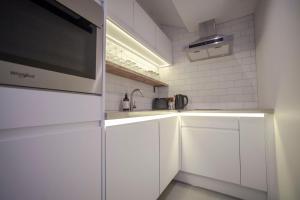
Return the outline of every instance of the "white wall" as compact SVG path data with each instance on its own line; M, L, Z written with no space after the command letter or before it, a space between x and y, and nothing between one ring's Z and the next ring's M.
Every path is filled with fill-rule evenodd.
M198 32L190 33L183 29L163 26L163 29L172 40L173 50L174 65L169 67L162 68L160 71L162 75L162 79L167 81L170 85L169 89L159 89L159 97L170 96L180 93L188 95L190 101L188 108L194 109L201 108L207 109L212 108L230 109L251 108L257 108L257 84L256 73L255 52L254 29L254 20L252 15L248 16L217 25L217 32L225 34L234 34L234 54L230 56L195 62L189 62L183 50L185 46L199 38Z
M120 109L120 105L121 101L124 97L125 93L129 93L127 94L130 95L130 93L133 89L137 88L141 89L144 95L144 97L137 96L135 97L137 109L135 110L147 110L152 109L152 99L156 97L157 97L157 89L155 94L152 86L143 83L114 75L112 74L106 73L106 93L105 97L106 111L119 111Z
M255 17L256 41L256 48L258 72L258 93L259 107L264 108L275 108L275 136L279 197L283 200L293 200L300 199L300 144L300 72L300 0L264 0L259 4Z

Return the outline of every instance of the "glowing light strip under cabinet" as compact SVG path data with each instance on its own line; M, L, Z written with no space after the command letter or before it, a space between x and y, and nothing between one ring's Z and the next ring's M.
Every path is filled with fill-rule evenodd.
M153 120L166 118L171 117L177 117L178 115L178 113L174 113L172 114L166 114L151 116L135 117L131 117L119 119L105 120L105 127L108 127L118 125L129 124L139 122L148 121Z
M127 45L120 41L116 39L111 36L107 35L108 40L112 40L110 41L117 43L117 45L119 45L128 51L132 51L130 52L132 53L136 56L138 56L145 60L147 62L148 62L156 67L158 67L160 66L156 63L155 63L149 59L145 57L145 56L138 52L133 49Z
M208 113L202 112L204 113L198 112L200 113L179 113L179 116L198 116L215 117L251 117L260 118L264 117L265 114L263 113Z
M106 127L118 125L129 124L139 122L147 121L151 120L160 119L177 116L194 116L213 117L248 117L263 118L265 114L263 113L204 113L206 112L200 113L202 112L194 113L190 113L186 112L188 113L181 113L165 114L152 116L134 117L130 117L126 118L118 119L105 120L105 125Z
M158 59L163 63L165 64L161 65L161 67L162 67L166 66L171 65L162 58L147 48L139 42L129 34L120 28L120 27L110 20L107 19L106 22L113 27L118 30L121 34L126 35L127 39L128 38L136 44L145 50L152 55Z

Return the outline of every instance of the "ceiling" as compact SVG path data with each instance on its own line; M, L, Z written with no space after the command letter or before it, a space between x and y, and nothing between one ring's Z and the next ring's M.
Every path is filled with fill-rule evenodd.
M216 23L220 23L244 16L248 15L254 12L257 4L259 0L137 0L139 3L154 20L154 21L160 25L166 25L178 27L185 27L191 32L195 32L198 28L198 23L206 21L212 19L216 19Z
M181 27L181 28L185 27L185 26L174 5L172 0L136 0L158 25L165 25L177 27Z

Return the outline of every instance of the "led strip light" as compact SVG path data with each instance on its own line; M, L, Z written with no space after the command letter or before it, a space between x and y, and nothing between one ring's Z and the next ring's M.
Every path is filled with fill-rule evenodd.
M262 118L266 115L263 113L213 113L199 112L195 113L188 112L184 113L180 113L166 114L152 116L134 117L133 117L118 119L105 120L105 125L106 127L118 125L128 124L133 123L146 121L159 119L177 116L191 116L210 117L247 117L258 118Z
M146 60L160 67L162 67L170 65L170 63L169 63L159 56L152 51L147 48L139 42L129 34L125 31L123 30L116 24L111 20L109 19L106 20L107 24L107 33L106 35L108 38L117 42L123 46L134 52L145 59ZM137 51L128 45L123 41L120 41L116 36L121 36L125 41L125 39L130 43L132 43L143 50L145 54L151 55L152 59L156 58L154 59L157 61L151 60L151 58L147 56L142 54L142 52ZM114 37L113 35L115 34L115 35Z
M129 124L139 122L148 121L153 120L166 118L171 117L177 117L178 115L178 113L174 113L172 114L165 114L152 116L134 117L125 118L119 119L105 120L105 125L106 127L118 125Z

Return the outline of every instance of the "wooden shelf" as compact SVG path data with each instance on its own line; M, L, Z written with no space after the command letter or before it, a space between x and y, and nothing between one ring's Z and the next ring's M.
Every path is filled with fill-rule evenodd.
M118 65L108 61L106 61L106 72L113 74L130 79L142 82L146 84L151 85L155 87L167 86L169 85L161 81L157 80L154 79L139 73L134 71Z

